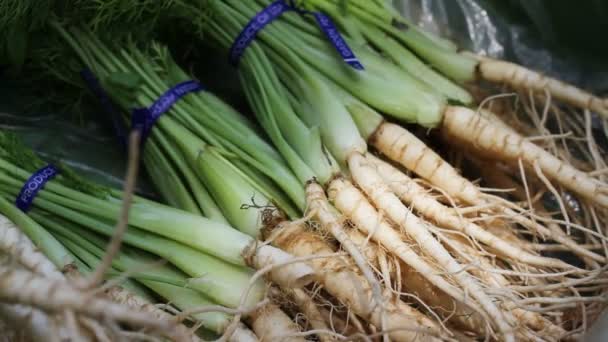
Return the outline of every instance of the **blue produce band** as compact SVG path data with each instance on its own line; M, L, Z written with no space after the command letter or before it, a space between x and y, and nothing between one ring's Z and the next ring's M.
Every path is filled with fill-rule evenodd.
M47 182L55 177L60 171L53 165L49 164L35 172L25 183L16 199L15 203L18 208L24 212L27 212L30 208L34 199L38 193L44 186Z
M325 34L329 40L339 53L344 61L345 62L355 69L360 70L364 70L363 66L348 45L329 16L319 12L312 13L313 14L319 26Z
M341 56L346 63L358 70L364 70L364 68L339 32L333 21L325 14L318 12L311 12L300 9L295 6L292 1L280 0L276 0L254 16L254 17L245 27L237 37L230 50L229 55L230 62L234 65L238 65L239 61L247 47L253 42L259 32L267 25L288 11L294 11L302 15L308 14L312 14L325 35Z
M148 108L144 108L134 109L132 115L132 128L141 130L142 134L142 142L146 139L155 123L163 114L170 110L173 105L181 98L190 93L203 91L204 87L198 82L193 80L189 80L178 84L164 93Z
M127 127L122 119L119 111L115 107L108 94L102 88L94 74L88 69L81 70L81 75L90 89L100 101L105 112L110 116L115 133L123 146L126 147L127 143Z

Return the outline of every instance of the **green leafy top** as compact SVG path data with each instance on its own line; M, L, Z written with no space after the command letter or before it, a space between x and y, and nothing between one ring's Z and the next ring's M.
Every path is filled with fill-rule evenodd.
M28 172L34 172L48 164L35 154L33 150L24 145L20 139L13 132L0 131L0 158L11 163L16 166ZM60 168L60 174L54 179L61 184L73 189L99 198L106 198L110 197L111 189L95 184L84 179L61 161L57 160L52 162Z

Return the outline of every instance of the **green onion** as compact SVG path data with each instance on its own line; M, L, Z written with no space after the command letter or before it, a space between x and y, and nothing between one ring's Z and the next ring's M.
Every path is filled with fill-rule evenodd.
M152 147L144 149L144 159L147 169L159 168L163 171L153 171L153 180L164 197L173 204L196 214L196 206L200 209L199 214L218 221L225 219L236 228L256 237L263 226L260 220L262 210L270 205L276 206L289 217L297 217L303 206L303 185L289 169L279 154L259 136L258 132L238 113L207 91L189 94L173 105L170 111L159 119L146 143ZM175 63L164 47L154 44L145 52L128 43L125 48L111 48L85 30L76 28L64 29L60 24L53 24L55 28L100 80L103 87L124 110L127 120L133 107L148 107L163 93L174 85L190 79ZM250 202L253 197L258 206ZM161 173L167 173L169 177L163 177Z
M233 307L238 306L241 296L248 286L252 271L243 267L248 259L257 267L263 267L269 263L286 262L291 257L283 252L267 245L256 247L257 241L227 225L144 199L136 198L129 213L129 227L125 236L125 242L164 258L192 277L208 279L208 281L196 282L196 288L221 304ZM120 214L121 198L111 196L112 191L97 188L91 185L88 193L69 188L71 181L62 174L48 182L36 198L30 216L49 226L57 226L59 218L64 225L75 224L108 236L113 235L112 221ZM24 149L15 145L9 146L3 145L4 153L0 157L0 194L9 199L17 195L31 173L10 162L18 161ZM295 264L280 268L276 271L294 275L294 282L308 279L308 268L299 264ZM254 304L262 298L264 288L262 281L255 282L246 304ZM37 164L44 164L30 154L30 159L20 161L35 170ZM5 134L0 132L0 142L12 141ZM46 215L54 215L56 219L48 220ZM81 180L79 184L87 184Z

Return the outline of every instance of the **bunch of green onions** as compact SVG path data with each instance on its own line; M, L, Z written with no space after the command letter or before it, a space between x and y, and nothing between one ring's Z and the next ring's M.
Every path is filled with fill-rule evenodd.
M250 256L254 261L258 255L267 262L282 262L289 260L289 255L270 246L258 246L254 239L225 224L141 198L136 197L129 213L129 225L124 237L125 243L164 259L189 277L188 287L201 293L218 304L234 308L238 307L244 293L250 287L245 303L248 307L260 301L264 294L264 283L260 281L249 284L254 271L245 265ZM66 168L62 168L62 173L48 183L35 199L28 216L49 229L62 229L69 227L79 230L84 230L111 237L114 231L112 222L120 214L122 192L97 186L80 179ZM18 143L12 134L0 132L0 168L3 172L0 176L0 193L8 202L15 199L24 183L34 171L45 164L31 152ZM45 240L49 235L42 230L31 229L18 218L19 210L5 202L1 211L24 230L34 242ZM63 262L64 257L62 247L50 245L44 252L55 263ZM176 281L172 285L184 285L183 281Z
M221 222L226 222L249 235L256 237L264 224L261 220L262 211L275 207L289 218L297 217L303 208L303 188L279 154L274 148L263 140L256 128L241 115L210 92L191 93L173 105L170 110L159 118L145 142L143 156L144 163L154 183L161 194L170 205ZM102 87L119 106L125 122L130 123L133 108L147 108L166 91L178 83L190 80L189 76L174 62L166 48L154 43L145 53L130 42L123 48L113 48L105 44L87 30L72 27L67 29L58 24L53 25L78 55L85 68L89 68L99 80Z
M67 276L76 276L71 272L77 272L79 276L90 276L102 261L108 240L77 223L63 219L55 215L39 210L29 216L22 212L4 197L0 197L0 213L9 217L29 237L33 238L36 246L60 270L70 270ZM108 281L120 280L115 285L128 296L135 296L144 303L154 303L159 295L181 311L194 310L218 304L198 290L191 287L192 278L172 265L158 262L158 257L141 249L128 246L123 246L112 262L111 266L105 276ZM220 312L194 313L188 316L215 334L222 334L230 323L231 316ZM249 334L247 330L240 327L236 333ZM121 276L127 274L126 279Z

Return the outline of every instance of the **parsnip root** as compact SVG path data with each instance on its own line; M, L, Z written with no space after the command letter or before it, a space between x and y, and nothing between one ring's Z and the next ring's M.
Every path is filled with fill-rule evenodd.
M339 221L327 200L324 189L317 182L311 181L306 185L306 194L308 210L315 214L314 216L318 218L324 230L328 231L341 245L343 249L349 253L370 286L372 291L372 296L373 302L369 303L373 306L383 306L382 290L380 285L373 272L369 266L367 261L362 254L349 238L343 227L343 222ZM370 307L365 310L370 313L375 307Z
M601 182L576 169L569 164L560 160L548 152L514 132L492 123L474 111L463 107L448 107L444 113L444 118L441 128L444 134L480 151L484 154L512 162L523 161L528 167L533 168L536 163L545 175L555 180L561 185L573 192L578 194L590 201L608 209L608 185Z
M445 162L442 158L423 142L414 135L402 127L388 122L383 122L369 140L375 148L390 159L401 164L407 169L415 173L441 189L452 197L473 205L483 203L483 193L473 184L468 180L460 175L449 163Z
M433 340L440 332L436 324L417 310L400 301L386 301L385 309L378 306L370 313L372 295L370 287L364 277L352 271L352 267L341 258L321 258L311 260L318 274L318 280L330 294L346 305L354 313L366 319L377 327L382 326L382 315L384 314L386 329L391 331L390 336L393 341L410 341L416 338L423 340ZM307 231L299 225L289 224L284 227L273 232L275 242L286 250L297 256L317 255L330 254L334 252L332 248L318 236ZM401 328L411 322L412 327L428 331L428 334L405 330L391 330Z
M289 263L292 258L292 256L277 248L267 245L254 245L248 249L252 252L250 257L245 256L251 266L256 269L260 269L266 266L275 264L280 265L271 271L269 276L274 282L283 287L294 287L298 288L306 286L314 280L314 271L305 263L301 262Z
M196 342L201 340L196 335L185 326L176 322L175 317L151 303L150 303L145 299L130 292L119 286L113 286L105 291L104 294L115 303L121 304L138 311L151 314L155 316L159 320L177 323L175 328L179 333L180 335L188 338L188 341Z
M306 317L307 321L314 330L319 331L331 331L320 311L310 296L302 289L293 289L288 291L291 297ZM321 342L331 342L337 340L335 336L328 334L319 333L318 337Z
M25 336L32 341L38 341L61 342L67 337L64 327L56 325L54 321L45 313L37 309L26 306L16 304L12 305L0 303L0 319L9 324L14 328L24 332Z
M429 231L423 222L406 208L401 202L389 189L377 173L366 161L364 156L358 153L353 153L349 156L348 164L354 180L370 198L373 203L384 211L392 221L399 225L420 247L426 254L434 258L447 272L451 274L469 295L477 300L479 304L492 319L494 324L498 329L506 341L515 341L510 321L507 317L507 313L502 311L489 297L474 278L463 269L463 265L459 264Z
M402 261L399 262L398 273L393 275L394 278L399 277L402 279L402 289L415 295L438 314L443 317L449 318L449 323L479 334L485 333L486 325L484 318L476 312L460 302L452 298L447 294L429 282L425 277L410 266ZM369 260L375 260L380 253L380 247L373 242L367 241L367 237L357 230L348 230L349 238L362 249ZM372 266L379 267L378 262L374 262Z
M250 316L253 330L259 338L261 342L279 341L286 342L306 342L305 337L295 336L288 336L291 334L299 334L301 330L299 326L288 317L280 308L273 304L268 304L253 312Z
M451 197L462 201L468 204L483 207L492 204L492 208L541 236L545 238L549 238L562 244L578 255L600 262L605 262L606 258L584 248L580 246L568 236L555 230L551 230L532 220L499 203L498 207L490 202L490 197L481 192L472 182L462 176L447 162L415 136L400 126L384 122L379 127L370 140L379 151L390 159L399 163L419 176L447 193Z
M57 269L53 263L42 253L37 249L33 243L24 233L5 217L0 214L0 250L11 256L28 269L34 272L50 278L59 279L64 279L63 275Z
M426 218L444 227L449 228L463 232L474 239L483 243L502 256L512 260L531 265L554 268L572 268L569 264L557 259L548 258L532 254L527 252L491 233L464 218L454 215L450 209L439 202L434 198L421 186L402 172L391 165L373 156L369 155L367 157L370 162L374 163L377 171L394 193L404 202L420 213Z
M410 246L412 241L398 232L384 219L380 215L363 194L351 183L345 179L337 178L332 181L328 192L330 198L336 207L350 219L363 234L368 235L375 241L423 276L432 284L446 293L455 300L460 302L478 312L484 313L462 290L453 285L440 275L441 271L429 263Z
M542 93L546 90L555 98L571 105L596 112L605 118L608 118L608 99L603 99L595 96L583 90L552 78L548 77L519 65L512 63L493 59L486 57L481 57L478 67L479 77L488 81L501 84L506 84L515 89L522 90L531 90Z
M88 316L103 319L109 319L129 324L138 327L148 328L178 340L185 340L188 336L183 336L176 328L176 324L159 320L153 315L131 310L123 306L109 301L85 294L64 281L58 281L44 278L27 271L0 267L0 299L9 303L16 303L34 306L45 311L53 312L69 310Z

